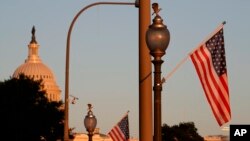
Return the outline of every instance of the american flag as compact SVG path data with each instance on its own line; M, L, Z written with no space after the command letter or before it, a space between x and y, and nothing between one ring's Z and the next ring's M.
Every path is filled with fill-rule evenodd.
M216 119L219 125L222 126L223 124L228 122L231 118L231 111L230 107L229 94L227 74L226 61L224 44L223 27L223 26L217 30L216 31L207 41L199 46L194 52L190 54L191 59L195 67L196 71L198 75L204 91L209 104Z
M128 141L129 139L129 127L128 114L125 114L127 115L123 117L119 123L118 121L118 124L114 126L108 134L112 139L114 141Z

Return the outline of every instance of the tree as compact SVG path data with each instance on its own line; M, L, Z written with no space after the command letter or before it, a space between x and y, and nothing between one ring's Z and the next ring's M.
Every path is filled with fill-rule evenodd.
M201 137L198 133L194 123L192 122L181 122L183 123L179 123L179 125L175 125L171 127L166 124L163 124L162 129L162 140L165 141L204 141L203 137Z
M56 102L51 102L46 98L45 94L46 92L42 90L42 80L36 81L24 75L20 75L19 78L11 78L2 82L0 80L0 102L1 120L4 124L1 125L2 129L1 134L1 138L8 138L9 140L20 141L38 141L44 139L51 141L53 141L63 136L63 111L60 107L62 106L62 101Z

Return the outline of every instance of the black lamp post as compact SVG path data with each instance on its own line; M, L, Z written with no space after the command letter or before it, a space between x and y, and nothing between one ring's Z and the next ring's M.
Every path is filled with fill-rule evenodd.
M160 58L165 54L165 50L167 49L170 39L170 34L167 28L163 23L162 19L158 14L160 10L157 3L152 3L152 7L156 16L154 17L152 25L150 25L146 33L146 42L151 54L154 58L155 59L151 61L154 65L154 84L153 88L154 94L154 141L162 141L161 120L161 93L162 89L161 74L161 65L164 61Z
M92 107L93 108L91 104L88 104L88 112L84 119L84 125L86 129L88 132L89 141L92 141L92 138L94 133L95 127L96 129L97 120L94 115L92 111Z

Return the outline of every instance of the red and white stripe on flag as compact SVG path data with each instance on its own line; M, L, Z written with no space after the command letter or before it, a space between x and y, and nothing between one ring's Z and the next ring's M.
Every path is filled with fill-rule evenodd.
M108 134L112 139L114 141L127 141L125 136L117 124L114 128L113 126L113 128Z
M220 29L220 30L215 33L212 37L203 44L191 54L190 55L192 61L195 67L196 71L198 75L204 91L209 104L215 117L217 121L220 126L228 122L231 118L231 114L229 96L228 84L227 75L225 55L224 42L223 32L223 28Z

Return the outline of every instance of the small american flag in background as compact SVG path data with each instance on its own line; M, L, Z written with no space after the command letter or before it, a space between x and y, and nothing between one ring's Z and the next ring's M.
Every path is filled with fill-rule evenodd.
M228 122L231 118L231 114L229 96L228 84L227 75L226 61L224 45L223 27L221 27L215 34L191 54L190 56L200 80L203 88L205 92L206 97L211 107L213 113L217 121L220 126Z
M129 136L129 127L128 114L125 114L127 115L123 117L119 123L118 121L118 124L114 126L110 132L108 134L112 139L114 141L128 141L130 137Z

